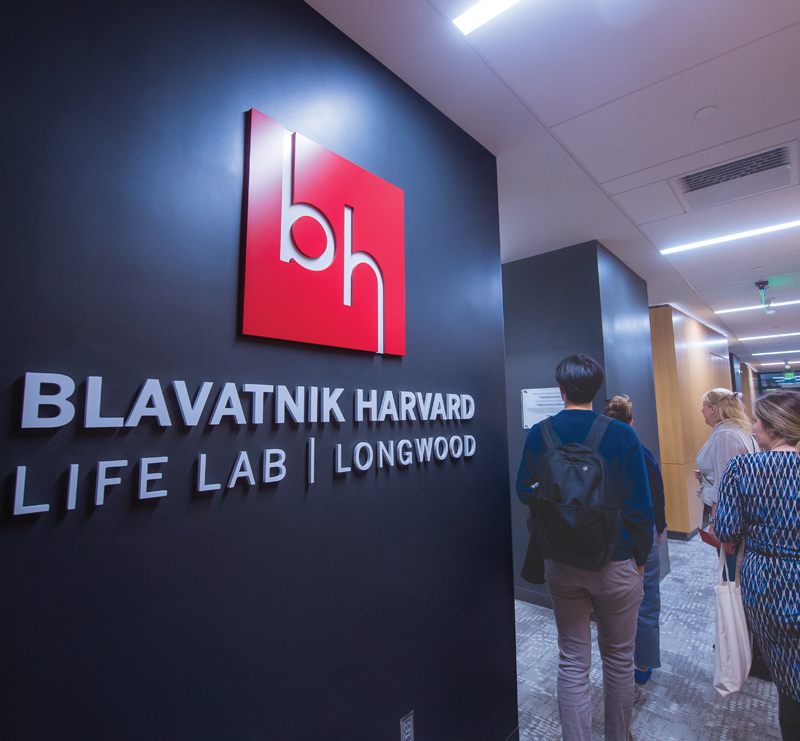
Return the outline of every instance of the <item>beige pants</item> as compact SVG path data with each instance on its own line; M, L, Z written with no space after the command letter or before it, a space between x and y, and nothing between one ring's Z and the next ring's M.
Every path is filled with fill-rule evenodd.
M636 567L634 559L624 561L611 561L599 573L578 569L550 560L545 562L545 575L552 599L559 641L558 700L564 741L591 741L591 704L589 680L591 661L591 640L590 613L594 612L597 625L598 644L603 664L603 673L606 741L628 741L631 720L634 688L633 661L638 609L643 597L642 577Z

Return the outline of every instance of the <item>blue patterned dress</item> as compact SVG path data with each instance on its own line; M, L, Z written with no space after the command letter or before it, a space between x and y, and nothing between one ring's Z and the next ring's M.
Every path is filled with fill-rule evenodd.
M741 576L742 597L747 618L778 689L796 700L800 700L800 457L797 452L768 452L738 456L730 461L719 487L719 497L714 529L721 541L736 542L744 536L747 541Z

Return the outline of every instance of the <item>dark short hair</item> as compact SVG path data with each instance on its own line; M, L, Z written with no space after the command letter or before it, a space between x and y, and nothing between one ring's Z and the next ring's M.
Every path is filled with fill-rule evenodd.
M568 401L578 404L584 404L592 401L600 389L605 379L604 369L592 358L583 354L569 356L560 362L556 371L556 380Z

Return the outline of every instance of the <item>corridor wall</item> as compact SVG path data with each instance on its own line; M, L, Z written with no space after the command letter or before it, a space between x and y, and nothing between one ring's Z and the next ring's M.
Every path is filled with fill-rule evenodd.
M526 522L528 511L518 500L514 485L527 432L522 421L522 389L555 388L555 368L564 357L578 353L590 355L605 367L606 379L593 404L594 411L602 412L605 399L617 394L628 394L634 404L635 428L642 442L658 456L658 441L646 282L612 254L599 241L591 241L503 265L503 293L506 348L506 380L515 588L516 599L551 607L547 586L530 584L519 577L529 540ZM662 547L662 576L669 572L668 551L665 538Z
M743 393L743 384L747 382L743 375L741 367L742 365L738 357L733 352L728 354L730 368L731 384L731 390L735 392Z
M756 374L747 363L740 363L740 371L742 383L743 404L752 420L754 417L754 404L757 399L756 380Z
M732 388L727 342L725 337L669 305L650 308L661 460L665 487L667 524L670 534L681 537L691 537L701 523L703 505L696 495L697 483L694 475L696 455L707 440L711 430L705 423L701 410L703 393L713 388Z
M11 8L3 25L2 210L0 456L0 729L6 739L308 739L397 741L400 720L413 711L415 739L516 739L517 719L498 214L495 158L301 0L179 0L32 2ZM389 354L245 335L242 326L247 200L248 116L252 109L325 150L325 162L357 178L380 177L404 210L391 239L404 235L404 353ZM276 316L291 319L319 296L290 293ZM350 237L363 253L381 245L363 245L359 210ZM332 300L342 303L342 273ZM363 286L355 272L354 306ZM399 410L411 398L414 417Z

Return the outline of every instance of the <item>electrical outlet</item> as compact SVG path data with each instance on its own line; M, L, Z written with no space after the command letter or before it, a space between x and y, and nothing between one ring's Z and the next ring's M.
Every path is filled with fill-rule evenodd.
M401 741L414 741L414 731L413 710L400 720L401 734Z

